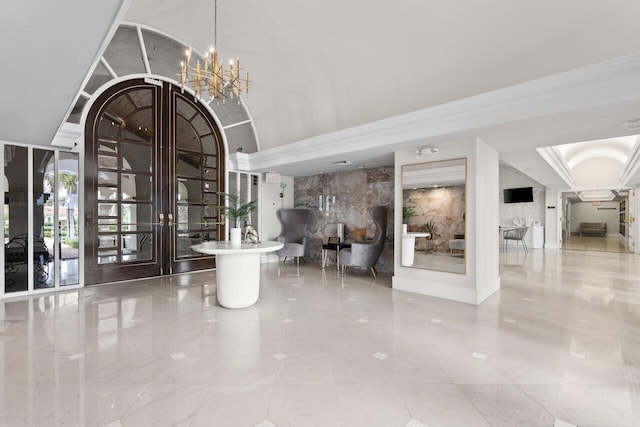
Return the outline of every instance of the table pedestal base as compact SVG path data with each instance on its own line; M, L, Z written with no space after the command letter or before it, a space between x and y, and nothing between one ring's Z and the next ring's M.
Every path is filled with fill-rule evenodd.
M242 253L240 254L218 254L216 259L217 299L220 305L226 308L243 308L248 307L256 303L259 297L261 253Z

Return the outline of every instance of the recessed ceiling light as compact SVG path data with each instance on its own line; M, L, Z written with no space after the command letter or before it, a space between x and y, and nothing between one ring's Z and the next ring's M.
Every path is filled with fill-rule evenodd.
M363 169L366 167L363 165L357 165L356 168L359 169Z

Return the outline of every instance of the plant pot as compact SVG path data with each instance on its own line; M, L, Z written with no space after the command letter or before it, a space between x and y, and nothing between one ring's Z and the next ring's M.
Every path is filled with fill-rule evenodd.
M242 239L242 229L240 228L230 228L230 241L231 245L241 245Z
M402 224L402 234L407 234L407 224Z

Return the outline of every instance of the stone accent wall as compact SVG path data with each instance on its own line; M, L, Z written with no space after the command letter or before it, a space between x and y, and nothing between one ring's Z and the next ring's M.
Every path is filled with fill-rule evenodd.
M386 242L376 268L383 272L393 272L394 192L394 166L383 166L383 167L294 178L294 204L296 208L310 208L312 213L307 238L306 259L320 263L322 244L327 242L329 236L337 236L337 223L344 223L346 243L356 241L354 232L358 228L365 229L367 239L373 238L376 229L370 216L371 207L380 206L387 206L387 233Z
M438 252L449 252L448 242L456 235L465 235L465 200L464 185L435 188L426 188L403 191L403 206L412 207L417 215L407 221L409 231L425 231L424 226L429 221L434 221L435 231L439 236L431 240L429 249ZM426 249L420 246L421 242L426 247L426 239L417 239L416 249Z

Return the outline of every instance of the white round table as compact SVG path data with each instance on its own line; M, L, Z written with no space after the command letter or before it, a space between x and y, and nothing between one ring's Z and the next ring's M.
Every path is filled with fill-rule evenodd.
M401 266L412 266L414 262L415 250L415 238L420 237L429 237L432 235L430 233L422 232L415 232L409 233L402 234L402 243Z
M243 308L251 306L257 302L259 295L261 254L276 251L282 248L284 244L280 242L266 241L256 244L249 243L238 245L231 245L230 242L211 241L191 246L191 249L197 252L216 256L216 267L217 299L221 306L228 308Z

